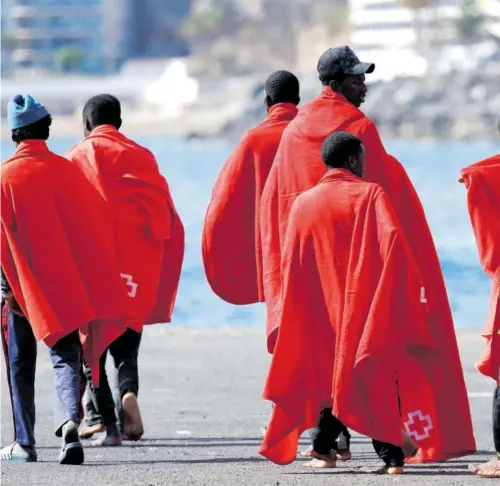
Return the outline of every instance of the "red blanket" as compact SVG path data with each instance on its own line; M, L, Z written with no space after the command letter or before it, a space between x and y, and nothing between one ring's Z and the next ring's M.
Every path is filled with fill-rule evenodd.
M477 366L478 370L483 374L492 378L496 381L500 381L500 154L472 165L462 170L462 177L466 185L468 207L478 249L481 266L492 279L492 285L489 316L484 335L488 342L486 353Z
M260 198L284 130L297 113L296 105L281 102L271 108L267 119L244 135L223 167L215 183L203 226L202 241L202 251L206 277L212 289L219 297L227 302L238 305L250 304L265 301L262 286L262 255L260 237Z
M103 205L92 188L73 164L49 151L44 141L33 140L21 143L12 158L2 164L1 192L1 264L16 299L32 327L37 340L42 340L50 347L61 338L76 330L80 330L86 359L96 373L98 369L98 359L111 342L124 332L126 324L133 315L126 288L119 274L111 227L103 212Z
M327 173L316 187L297 198L290 213L282 257L283 279L283 304L279 335L263 396L276 404L261 451L264 456L279 464L287 464L296 459L298 440L303 431L316 425L321 409L333 402L333 412L345 425L372 438L402 446L402 429L416 437L425 459L434 458L443 441L440 419L435 403L435 388L441 385L437 365L438 347L426 324L427 303L422 297L422 279L387 195L378 185L365 182L345 170L333 170ZM401 401L401 417L397 397ZM454 436L460 440L461 430Z
M276 339L281 309L281 284L280 261L285 230L291 205L298 195L314 186L327 171L320 155L320 147L325 138L334 131L344 130L359 136L362 140L366 151L366 180L379 183L388 194L423 278L425 297L428 302L427 324L441 350L439 370L446 387L437 388L440 419L444 439L450 441L442 444L441 457L450 457L475 449L469 406L450 308L438 257L422 206L414 188L402 165L393 157L386 153L374 124L342 96L325 87L319 97L303 107L285 132L262 196L261 207L261 229L263 254L264 287L268 316L267 321L268 349L272 353ZM460 438L462 442L452 440L458 422L465 432ZM449 402L455 404L450 412Z
M70 151L68 158L76 164L108 204L107 208L115 222L114 227L121 275L127 284L138 316L134 329L141 331L144 324L170 322L179 282L184 252L184 229L176 210L165 178L160 174L157 163L152 153L127 138L113 127L108 125L98 127L85 139Z

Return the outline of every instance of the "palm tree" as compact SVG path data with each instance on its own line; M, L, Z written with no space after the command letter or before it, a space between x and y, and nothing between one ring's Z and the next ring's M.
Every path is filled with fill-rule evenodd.
M81 49L74 46L69 45L61 48L55 55L55 63L59 69L63 72L77 71L80 70L85 60L85 52Z
M468 44L480 40L483 33L481 27L483 27L486 17L478 8L475 0L461 0L460 4L461 10L461 14L457 21L456 26L458 35L462 41Z
M422 10L430 6L433 0L400 0L403 6L407 7L413 11L413 20L416 36L416 50L422 49L423 33L421 18L421 14Z
M418 9L427 7L430 3L430 0L401 0L401 3L406 7L413 9Z

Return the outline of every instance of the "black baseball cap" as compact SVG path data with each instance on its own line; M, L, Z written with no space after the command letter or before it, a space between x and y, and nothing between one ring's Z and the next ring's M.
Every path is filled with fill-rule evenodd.
M375 69L375 64L371 63L365 63L361 62L354 52L347 46L341 46L343 47L330 48L321 55L318 62L317 69L320 80L333 78L339 74L348 75L358 75L372 73Z

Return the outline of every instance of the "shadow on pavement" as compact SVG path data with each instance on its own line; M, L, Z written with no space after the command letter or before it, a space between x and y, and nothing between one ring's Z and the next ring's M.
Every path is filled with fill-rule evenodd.
M144 464L142 465L155 464L215 464L238 463L255 463L260 462L264 463L269 461L262 458L256 457L252 457L248 458L224 458L202 459L176 460L178 459L167 460L137 461L114 461L104 462L86 463L82 466L93 467L104 467L108 466L131 465Z

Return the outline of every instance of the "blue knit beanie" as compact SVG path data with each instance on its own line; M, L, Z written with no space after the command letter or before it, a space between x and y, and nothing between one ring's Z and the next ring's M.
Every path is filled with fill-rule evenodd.
M12 130L24 127L32 124L47 116L49 114L45 106L29 95L22 95L20 94L15 96L8 102L7 111L7 116L9 128Z

